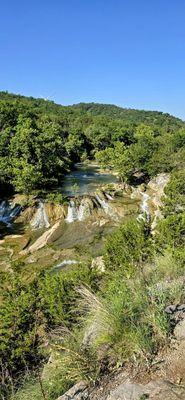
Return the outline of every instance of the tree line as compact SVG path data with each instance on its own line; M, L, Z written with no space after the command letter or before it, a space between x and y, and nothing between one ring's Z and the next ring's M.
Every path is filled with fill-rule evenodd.
M185 126L182 121L167 114L154 112L122 109L116 106L96 104L82 104L66 107L58 105L53 102L0 92L0 182L2 190L6 192L8 188L15 191L29 193L35 190L52 188L61 185L62 178L74 165L78 161L96 158L102 166L107 166L115 170L122 180L132 181L133 177L139 173L143 174L146 178L152 176L161 171L168 171L181 166L184 153L183 147L185 140Z

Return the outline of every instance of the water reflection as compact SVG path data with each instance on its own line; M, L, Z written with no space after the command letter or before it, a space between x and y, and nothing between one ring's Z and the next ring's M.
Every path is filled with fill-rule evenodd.
M101 185L114 183L118 181L117 177L110 173L104 173L100 172L100 168L96 165L85 165L80 163L76 165L75 170L67 174L62 184L62 193L67 196L83 195L89 193L94 193L98 186Z

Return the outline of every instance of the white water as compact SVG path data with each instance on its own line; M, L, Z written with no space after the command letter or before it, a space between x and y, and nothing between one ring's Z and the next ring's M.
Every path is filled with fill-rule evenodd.
M92 207L89 203L87 198L82 198L81 202L79 206L76 205L74 200L70 200L68 207L67 217L66 218L66 222L71 223L75 221L83 221L88 217L91 215ZM106 214L113 218L117 218L117 215L113 209L108 203L105 199L100 198L99 194L95 194L95 197L99 205L103 210ZM109 195L108 194L110 201L114 199Z
M77 207L74 200L71 200L68 207L68 213L66 218L66 222L71 223L75 221L83 221L90 215L91 211L89 206L86 201L86 199L82 199L82 200L79 207Z
M105 193L105 197L106 196L108 200L112 201L113 199L113 198L109 193Z
M140 192L141 196L142 196L142 200L140 208L141 208L141 212L138 217L138 219L145 219L145 215L148 220L150 216L149 206L148 202L150 198L150 196L145 192Z
M95 197L102 208L104 210L105 214L109 215L109 216L114 218L117 217L117 216L114 211L112 207L103 199L101 199L99 195L95 194Z
M61 269L67 265L79 264L78 263L78 261L74 260L65 260L55 266L53 267L52 271L56 271Z
M71 223L77 220L78 220L78 211L74 201L72 200L70 200L70 202L68 206L68 213L66 218L66 222Z
M0 205L0 222L2 222L8 226L9 227L10 227L13 220L20 214L21 210L21 206L19 205L12 205L5 201L2 201Z
M46 212L44 203L41 201L39 201L39 205L35 215L32 221L31 220L31 225L33 229L49 228L50 226L50 225L47 214Z
M78 219L79 221L83 221L88 217L90 216L91 212L91 208L89 202L88 204L88 199L83 198L80 204L78 211Z
M78 211L78 219L79 221L83 221L85 219L86 215L86 213L87 209L86 204L81 203Z

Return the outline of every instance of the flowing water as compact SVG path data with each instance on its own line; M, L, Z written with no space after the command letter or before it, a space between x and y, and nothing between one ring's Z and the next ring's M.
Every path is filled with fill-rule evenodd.
M10 203L6 201L2 201L0 204L0 222L4 223L7 227L11 227L11 225L14 219L20 214L21 210L21 206L19 205L13 205Z
M32 221L31 220L31 225L33 229L49 228L50 226L50 225L47 214L46 212L44 203L41 201L39 201L39 205L35 215Z
M77 220L78 220L78 211L76 206L74 200L70 200L68 207L68 211L66 219L66 222L71 223Z
M102 209L104 210L105 214L109 215L110 217L117 218L116 214L114 210L105 199L101 199L101 198L97 193L95 196Z
M56 265L52 268L51 272L56 272L60 270L66 266L71 265L78 264L79 262L75 260L63 260L62 262Z
M66 222L71 223L77 221L83 221L88 217L90 216L91 212L91 208L89 203L88 198L82 197L78 206L75 201L76 200L70 200L69 202L67 215L66 220Z
M138 219L144 219L146 215L146 217L148 220L150 216L149 204L148 203L150 199L150 196L145 192L140 192L140 193L142 197L141 208L141 212L138 217Z
M110 173L104 173L100 172L100 168L96 165L87 165L80 163L76 165L75 170L67 174L64 179L62 183L61 192L66 196L72 197L78 195L90 194L94 193L98 186L106 184L116 183L118 180L116 176Z

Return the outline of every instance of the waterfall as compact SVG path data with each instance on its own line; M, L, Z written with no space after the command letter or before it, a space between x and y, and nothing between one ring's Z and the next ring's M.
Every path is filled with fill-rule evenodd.
M41 201L39 201L39 205L35 215L32 221L31 220L31 225L33 229L49 228L50 226L50 225L45 208L45 206L43 202Z
M86 213L87 209L85 204L81 203L79 207L78 214L78 219L79 221L83 221L86 217Z
M11 211L10 216L11 219L13 219L17 217L20 213L22 208L20 205L15 206L17 205L15 205Z
M78 211L74 201L72 200L70 200L70 202L68 206L68 213L66 219L67 222L70 223L74 222L74 221L78 220Z
M105 193L105 197L106 196L108 200L112 201L113 199L113 198L109 193Z
M11 226L11 222L20 214L21 210L22 209L20 205L12 205L10 204L6 201L2 201L0 205L0 222L2 222L8 226L9 227Z
M140 192L141 196L142 196L142 200L140 208L141 208L141 212L138 217L138 219L144 219L146 214L147 221L149 219L150 215L149 207L148 202L150 198L150 196L145 192Z
M75 204L75 200L70 200L68 207L67 217L66 218L66 222L71 223L75 221L83 221L90 216L94 207L93 202L90 198L86 197L88 198L82 198L82 199L79 206ZM104 211L106 214L115 219L117 218L117 215L113 209L108 203L105 199L103 199L97 194L96 193L95 197L97 201L100 206ZM110 198L112 199L111 195Z
M88 199L82 198L80 205L77 207L74 200L70 200L69 206L68 207L68 211L66 219L67 222L70 223L76 221L82 221L86 219L90 214L91 213L89 204L88 203Z
M61 269L67 265L71 265L78 264L78 261L74 260L65 260L63 261L52 268L52 272L57 271Z
M117 219L118 216L116 214L111 206L103 199L102 200L98 194L96 194L95 197L98 202L106 214L109 215L109 216Z
M84 198L83 198L80 204L78 211L78 220L81 221L85 220L89 215L90 217L91 212L91 208L89 202L89 200Z

